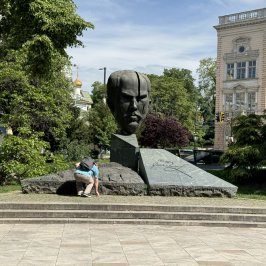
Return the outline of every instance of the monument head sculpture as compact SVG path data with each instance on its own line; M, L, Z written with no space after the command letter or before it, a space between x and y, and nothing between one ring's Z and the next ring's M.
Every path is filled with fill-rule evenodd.
M124 70L118 71L112 73L109 78L107 84L107 103L110 109L116 120L121 128L123 134L129 135L135 133L135 132L148 113L150 88L151 88L150 82L147 76L138 72L129 70Z

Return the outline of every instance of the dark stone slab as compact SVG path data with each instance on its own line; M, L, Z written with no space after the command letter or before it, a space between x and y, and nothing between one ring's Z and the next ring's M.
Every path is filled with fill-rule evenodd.
M140 149L140 160L139 164L140 174L147 185L148 185L149 195L179 196L217 196L234 197L237 191L237 187L209 173L182 159L163 149Z
M61 172L32 178L21 180L22 192L25 193L40 193L55 194L59 194L76 195L76 188L74 176L74 170L69 170Z
M116 162L126 167L128 167L136 171L137 173L138 169L138 166L139 148L136 136L135 134L125 136L125 135L116 134L112 134L111 140L110 161L112 162Z
M147 187L144 183L140 176L135 172L129 168L123 166L117 163L101 164L99 168L101 178L99 188L99 193L107 195L147 195ZM71 195L76 195L76 186L74 176L74 170L69 170L58 173L27 179L21 180L22 189L23 193L46 193L50 194ZM95 192L93 188L92 193L93 195Z
M126 167L114 162L107 164L102 164L100 167L101 183L100 188L100 192L105 195L121 195L128 196L147 195L147 187L144 183L140 176L134 171L127 167Z

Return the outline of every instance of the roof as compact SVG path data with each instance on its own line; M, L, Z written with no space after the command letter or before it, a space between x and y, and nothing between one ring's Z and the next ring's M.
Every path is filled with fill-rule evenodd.
M81 94L85 101L90 102L88 103L93 104L93 102L90 94L89 93L89 92L81 90Z

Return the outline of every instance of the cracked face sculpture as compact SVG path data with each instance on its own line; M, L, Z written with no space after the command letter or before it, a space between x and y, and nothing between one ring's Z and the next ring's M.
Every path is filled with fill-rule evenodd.
M147 76L138 72L129 70L124 70L113 72L109 77L107 85L107 103L111 111L119 125L122 131L121 133L125 135L129 135L135 133L137 129L141 123L145 118L148 112L149 106L149 97L151 85L149 80Z

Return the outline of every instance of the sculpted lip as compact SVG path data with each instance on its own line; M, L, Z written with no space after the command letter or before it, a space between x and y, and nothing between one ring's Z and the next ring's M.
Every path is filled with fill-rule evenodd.
M132 122L138 122L139 118L136 116L131 116L129 117Z
M141 119L142 118L135 114L128 114L124 117L128 120L126 121L133 122L139 122Z

